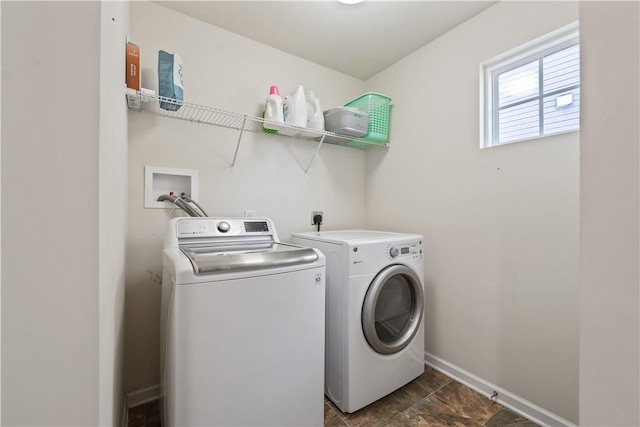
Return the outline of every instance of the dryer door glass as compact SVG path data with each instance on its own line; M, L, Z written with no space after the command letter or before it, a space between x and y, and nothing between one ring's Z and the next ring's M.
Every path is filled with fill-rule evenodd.
M383 354L392 354L401 350L409 344L419 329L423 311L423 293L420 280L413 270L403 265L392 265L383 270L375 277L367 292L364 302L362 314L362 325L365 336L370 346L377 352Z

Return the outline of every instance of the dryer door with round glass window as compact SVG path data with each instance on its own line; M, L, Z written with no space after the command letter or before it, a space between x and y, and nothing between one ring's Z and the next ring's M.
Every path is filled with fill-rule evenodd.
M393 265L384 269L375 277L368 290L363 303L362 320L363 331L370 346L377 352L381 354L392 354L400 351L410 343L419 329L423 311L423 292L420 280L414 271L405 265Z

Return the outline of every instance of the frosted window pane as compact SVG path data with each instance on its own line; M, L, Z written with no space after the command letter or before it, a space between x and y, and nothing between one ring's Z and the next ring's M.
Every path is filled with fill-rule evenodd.
M498 103L500 107L530 98L538 95L539 89L539 68L537 60L503 73L498 76Z
M527 102L513 107L509 107L499 111L499 121L498 126L499 134L498 143L504 143L522 139L535 137L539 136L539 104L538 100Z

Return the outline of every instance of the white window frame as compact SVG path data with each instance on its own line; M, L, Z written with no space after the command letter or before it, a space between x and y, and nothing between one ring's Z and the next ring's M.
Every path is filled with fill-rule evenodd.
M484 62L480 66L480 148L486 148L542 138L562 133L575 132L579 129L555 133L551 135L541 135L502 143L498 143L496 133L497 127L496 122L498 118L497 99L497 78L499 74L579 43L579 24L577 21L568 25Z

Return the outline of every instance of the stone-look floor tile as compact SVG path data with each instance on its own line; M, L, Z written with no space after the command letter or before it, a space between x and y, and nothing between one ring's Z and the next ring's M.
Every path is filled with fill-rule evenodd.
M160 408L160 403L159 399L154 401L150 402L145 405L146 427L161 427Z
M487 427L539 427L539 425L505 408L503 408L495 415L484 425Z
M472 418L456 412L453 408L432 394L428 397L422 400L400 414L407 419L406 424L395 424L395 425L418 426L441 427L481 427L482 425ZM393 422L401 422L403 418L399 418Z
M403 411L432 393L426 389L416 380L415 380L404 386L382 399L386 401L399 412Z
M411 418L407 417L405 414L401 413L401 414L391 419L382 426L387 427L417 427L426 425L424 420L419 416L415 416Z
M501 409L500 405L466 386L457 382L452 382L434 394L448 404L457 413L474 419L483 424L486 422Z
M420 376L413 381L416 382L426 390L429 392L434 392L453 381L451 378L430 367L425 365L425 372Z
M341 409L331 400L325 396L325 403L328 404L331 409L332 409L338 414L342 416L345 415Z
M375 402L351 414L342 414L342 418L346 421L349 426L354 427L370 427L383 425L392 418L396 416L400 413L384 399Z
M327 427L349 427L342 419L336 410L330 402L325 402L324 407L324 426Z
M129 409L128 416L128 424L127 422L128 427L145 427L146 423L145 406L141 405Z

